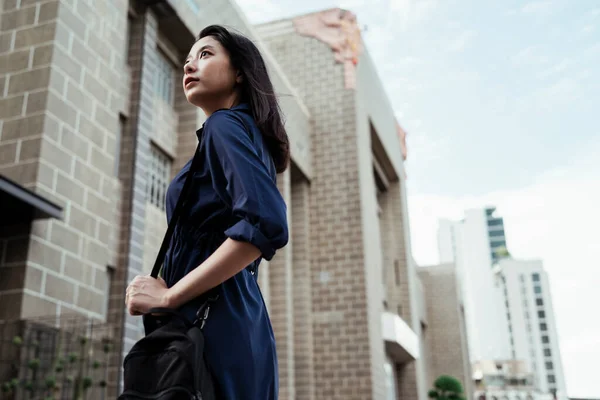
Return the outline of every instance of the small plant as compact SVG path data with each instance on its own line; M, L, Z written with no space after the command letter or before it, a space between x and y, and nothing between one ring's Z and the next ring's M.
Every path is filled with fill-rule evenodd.
M446 375L442 375L435 380L434 384L434 388L429 391L428 396L429 398L437 400L465 400L463 390L463 386L460 381L456 378L451 376Z
M84 335L33 324L31 330L21 336L13 336L11 343L16 353L12 367L14 378L0 383L0 399L10 398L16 400L28 399L43 400L65 399L74 400L87 400L100 395L96 391L105 393L100 397L106 398L108 369L110 353L113 348L110 338L105 337L99 341L93 341L89 328ZM93 389L95 393L88 393Z

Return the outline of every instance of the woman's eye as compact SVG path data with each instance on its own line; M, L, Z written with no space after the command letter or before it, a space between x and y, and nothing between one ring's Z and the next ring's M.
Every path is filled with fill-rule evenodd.
M208 55L210 54L206 51L202 51L200 54L201 59L202 58L206 55Z

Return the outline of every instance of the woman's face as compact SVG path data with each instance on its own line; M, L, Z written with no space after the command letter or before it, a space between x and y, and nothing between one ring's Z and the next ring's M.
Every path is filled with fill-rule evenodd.
M210 113L215 110L221 108L231 107L237 96L236 85L241 79L231 65L229 55L223 46L211 36L207 36L196 42L192 47L184 65L183 88L188 102L201 108Z

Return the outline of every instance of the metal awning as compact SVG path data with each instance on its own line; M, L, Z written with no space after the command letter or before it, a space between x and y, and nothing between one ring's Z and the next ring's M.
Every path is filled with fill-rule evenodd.
M54 218L59 219L63 219L63 212L62 208L37 194L25 188L4 176L0 176L0 225L10 225L38 219Z

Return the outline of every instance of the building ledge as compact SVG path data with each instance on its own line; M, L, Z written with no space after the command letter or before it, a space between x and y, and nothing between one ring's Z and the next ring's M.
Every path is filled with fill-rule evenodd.
M52 218L63 219L63 212L62 208L3 176L0 176L0 201L2 214L2 225L10 225L38 219Z
M403 319L396 314L389 312L382 312L382 334L387 351L394 361L398 363L406 363L415 360L419 358L419 338Z

